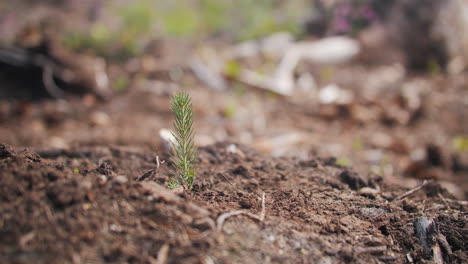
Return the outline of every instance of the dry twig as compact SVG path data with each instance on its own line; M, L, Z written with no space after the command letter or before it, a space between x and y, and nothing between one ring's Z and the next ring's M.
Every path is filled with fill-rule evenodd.
M153 176L156 171L157 168L153 168L149 170L142 175L137 178L136 177L136 181L142 181L152 176Z
M244 193L242 192L244 191L237 189L239 188L236 188L234 184L222 173L217 173L220 175L233 187L233 189L237 191L238 192Z
M420 190L426 185L430 182L426 180L424 180L422 184L410 190L399 196L394 199L394 201L398 201L402 200L407 197L415 193Z
M361 247L359 247L356 249L356 253L359 254L381 254L387 251L387 246L383 245L384 246Z
M447 201L445 197L444 197L439 193L438 192L438 196L442 201L447 209L451 208L450 207L450 206Z
M157 258L156 264L165 264L167 261L169 250L169 243L168 245L167 243L162 245L158 253Z
M260 215L260 221L263 221L265 218L266 213L265 208L265 192L263 192L262 195L262 209Z
M159 158L159 156L155 156L156 167L153 168L149 170L142 175L137 178L136 177L136 181L142 181L152 176L156 173L157 170L159 170L161 164L162 164L166 161L164 160L161 161Z
M226 177L223 173L219 173L219 175L220 175L232 186L235 191L245 194L245 191L239 189ZM259 198L261 198L257 193L253 193Z
M468 206L468 201L459 200L455 200L443 197L443 196L439 194L440 197L442 198L444 202L449 203L456 204L460 206Z
M162 164L166 161L164 160L161 161L159 158L159 155L158 157L156 154L155 159L157 166L156 168L159 169L161 164Z
M227 218L238 215L245 215L253 219L258 221L263 222L265 218L265 193L263 193L262 196L262 209L260 215L256 215L246 211L240 210L221 214L218 218L216 222L217 224L217 230L221 232L223 225Z

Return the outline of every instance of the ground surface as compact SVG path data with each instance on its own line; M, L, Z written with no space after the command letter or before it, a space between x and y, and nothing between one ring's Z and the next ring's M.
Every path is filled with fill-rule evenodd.
M361 84L367 81L360 65L334 69L337 82L356 92L354 103L344 105L322 104L306 94L285 98L254 90L216 92L202 86L188 74L180 86L188 86L194 102L196 142L200 146L197 163L198 177L193 190L175 194L164 188L170 176L168 154L158 135L160 128L171 128L170 94L180 88L161 77L163 82L146 81L134 84L128 91L100 103L89 96L64 100L42 99L34 102L15 100L1 101L0 134L3 144L0 152L0 253L3 263L313 263L435 263L431 247L436 245L446 263L467 263L467 203L458 199L466 199L467 152L456 150L451 142L454 137L466 134L466 76L447 77L439 76L404 77L372 99L363 99ZM404 86L409 84L427 87L419 106L414 110L399 102ZM435 222L425 238L420 239L414 228L422 218ZM242 210L252 214L230 216L221 224L222 214ZM422 184L424 179L429 181L415 193L401 197L408 190ZM164 162L157 168L156 156ZM367 68L368 74L379 74ZM234 104L234 110L225 107Z
M296 89L289 98L230 80L223 91L211 89L191 71L186 59L194 53L194 45L162 39L154 50L123 63L109 62L106 69L114 95L102 101L89 94L56 99L47 96L41 72L0 71L0 263L387 263L468 263L467 199L468 195L468 76L466 72L444 73L439 69L418 74L404 68L400 61L387 60L380 44L365 48L365 52L347 64L336 66L300 64L297 70L298 75L309 73L315 81L308 89ZM159 136L160 129L171 128L170 95L185 88L193 98L195 140L198 148L197 177L193 191L173 192L165 188L170 176L169 154ZM329 85L338 87L353 99L342 102L324 102L319 94ZM215 54L230 45L206 42L202 47ZM253 57L241 66L256 65L265 58ZM67 61L79 61L83 54L67 53ZM125 84L116 85L122 76Z
M26 150L15 153L9 146L2 145L1 158L1 251L2 263L160 263L166 259L168 263L405 263L411 258L416 262L424 262L421 246L414 232L414 222L421 216L434 219L452 251L445 255L453 263L464 263L467 259L466 204L454 201L452 196L435 183L430 183L410 197L399 199L405 190L386 184L380 177L364 178L349 169L336 165L333 159L269 158L242 147L234 149L227 143L220 143L199 149L198 179L192 191L177 195L161 187L167 180L168 169L165 162L158 170L152 151L142 148L108 147L81 147L63 151L42 150L37 153ZM228 217L218 231L219 218L222 213L241 210L260 216L262 209L261 196L265 193L265 217L264 221L243 215Z

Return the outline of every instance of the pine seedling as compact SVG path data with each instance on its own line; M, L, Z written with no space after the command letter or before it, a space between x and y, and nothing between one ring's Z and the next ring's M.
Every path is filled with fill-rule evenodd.
M182 184L187 188L191 190L196 174L192 166L196 156L196 152L194 148L194 138L192 125L193 121L192 103L188 94L184 93L177 93L173 95L171 109L175 118L174 125L175 129L172 133L176 141L172 144L174 149L171 160L175 169L173 174L175 175L171 180L168 185L169 188L174 188Z

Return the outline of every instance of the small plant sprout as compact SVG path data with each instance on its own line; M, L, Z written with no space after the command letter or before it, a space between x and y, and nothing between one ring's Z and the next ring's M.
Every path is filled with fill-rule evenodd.
M193 167L193 162L196 156L196 152L194 148L194 138L192 125L193 121L192 103L188 94L181 92L183 93L177 93L173 95L171 109L175 118L174 125L175 129L172 133L175 139L173 143L173 153L171 159L175 169L174 172L174 176L168 184L168 187L172 189L177 187L182 183L186 188L191 189L196 175L196 173Z

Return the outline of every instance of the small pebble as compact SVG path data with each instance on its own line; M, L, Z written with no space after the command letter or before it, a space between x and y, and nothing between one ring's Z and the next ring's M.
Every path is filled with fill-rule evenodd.
M123 184L127 182L128 182L128 178L126 176L122 175L119 175L115 177L115 181L119 182L119 183Z
M235 144L230 144L226 149L227 152L232 154L236 154L242 158L245 158L245 154L239 149L237 147Z
M92 188L92 182L88 180L85 180L80 183L80 187L81 187L86 190L88 190Z
M237 149L236 145L234 144L230 144L226 149L226 150L228 153L232 153L232 154L236 153Z
M358 194L366 196L369 196L374 197L380 193L380 191L376 189L368 187L364 187L360 189L359 188Z
M104 112L100 111L96 111L92 113L91 114L89 118L91 124L95 126L106 126L110 124L111 120L108 114Z
M177 194L182 194L184 191L184 187L182 186L177 186L176 188L172 189L172 193L173 192Z
M99 176L99 180L100 184L103 184L107 182L108 178L106 175L102 174L100 175Z
M384 210L385 209L372 207L370 208L361 208L360 210L361 214L365 215L369 217L376 217L387 212Z
M65 149L68 148L68 145L66 141L61 137L55 136L51 136L48 141L48 145L53 148L61 149Z

